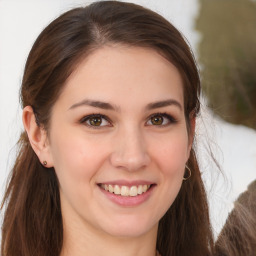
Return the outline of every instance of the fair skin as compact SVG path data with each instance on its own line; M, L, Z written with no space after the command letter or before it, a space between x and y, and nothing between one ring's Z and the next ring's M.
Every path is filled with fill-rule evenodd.
M68 80L63 91L53 107L49 131L47 135L44 129L36 126L32 108L28 106L23 110L23 122L33 148L41 162L47 161L46 167L54 167L60 184L60 192L64 229L64 243L61 255L79 256L84 255L94 255L155 256L155 251L158 222L172 204L182 185L185 165L189 157L192 138L188 135L184 113L184 102L181 76L176 68L168 61L153 50L134 47L116 46L106 46L97 50L80 63Z

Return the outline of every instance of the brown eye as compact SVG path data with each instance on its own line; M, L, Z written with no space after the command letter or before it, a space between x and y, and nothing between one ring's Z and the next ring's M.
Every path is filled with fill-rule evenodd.
M146 123L147 126L159 126L161 127L166 126L177 123L177 120L172 116L166 113L156 113L152 115L151 115Z
M158 115L151 117L151 123L154 125L162 125L164 120L162 116Z
M92 126L100 126L102 123L102 118L100 117L91 117L86 121Z
M104 116L106 115L97 114L94 114L83 117L80 121L80 123L84 124L89 127L92 128L99 128L104 127L111 126L111 122L108 117Z

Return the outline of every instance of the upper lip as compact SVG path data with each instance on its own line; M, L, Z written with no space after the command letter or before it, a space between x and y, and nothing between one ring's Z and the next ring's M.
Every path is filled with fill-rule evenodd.
M142 185L150 185L155 184L154 182L142 180L136 180L132 181L124 180L112 180L114 181L109 181L97 183L98 185L102 184L111 185L128 186L128 187Z

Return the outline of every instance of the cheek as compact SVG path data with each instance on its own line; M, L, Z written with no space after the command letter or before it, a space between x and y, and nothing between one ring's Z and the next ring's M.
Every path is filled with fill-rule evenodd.
M52 151L55 171L59 181L61 198L63 210L69 212L70 209L74 209L79 213L79 206L84 205L83 207L88 207L83 203L88 201L95 195L93 195L95 187L96 178L104 160L104 156L106 156L106 151L104 145L96 143L93 140L85 139L78 133L74 135L66 133L66 136L61 136L61 134L56 135L52 143L53 146Z
M57 175L60 180L60 186L62 180L69 183L74 182L81 183L81 184L85 181L93 181L95 175L100 168L105 159L106 154L106 149L103 144L99 144L93 140L89 138L84 138L80 134L65 136L61 136L63 135L59 134L55 136L52 145L53 145L52 152L53 157L54 165Z
M159 150L155 151L155 155L157 159L156 162L161 173L160 178L161 176L161 184L163 184L163 189L164 197L168 202L167 204L171 205L178 193L180 189L183 179L184 174L184 170L189 150L187 137L182 134L181 135L177 134L177 136L174 136L168 140L162 141L161 146L159 144Z
M158 188L157 201L158 207L154 206L156 209L155 213L156 218L160 219L167 211L173 203L179 192L183 181L184 169L185 164L187 160L188 144L187 137L182 134L176 133L175 136L168 136L168 139L154 140L154 151L151 147L151 155L154 156L154 162L157 166L154 168L157 172L158 176Z
M185 136L179 136L175 137L174 137L167 140L163 140L158 146L158 150L155 150L154 156L155 154L156 161L163 173L168 176L171 175L179 174L183 175L184 167L185 164L187 160L189 152L188 142Z

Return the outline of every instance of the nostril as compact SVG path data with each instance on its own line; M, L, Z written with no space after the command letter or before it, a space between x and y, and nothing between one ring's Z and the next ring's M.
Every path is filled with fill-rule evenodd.
M111 155L111 159L110 160L112 165L117 168L121 168L125 169L129 171L136 171L142 169L143 169L149 165L150 161L150 157L145 153L127 154L121 154L117 152L116 152Z

